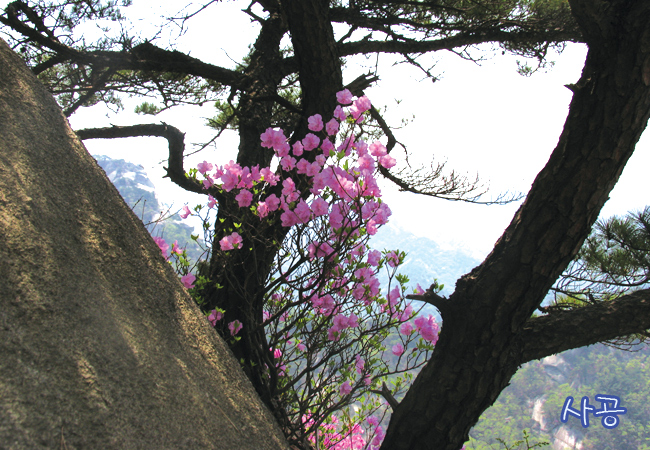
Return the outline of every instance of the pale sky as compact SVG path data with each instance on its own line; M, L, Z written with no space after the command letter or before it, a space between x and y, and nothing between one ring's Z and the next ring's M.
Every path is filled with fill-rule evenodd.
M415 67L404 65L393 66L394 57L379 56L379 82L365 92L377 107L390 107L385 117L389 124L399 125L402 117L416 117L407 127L395 132L396 138L407 146L413 166L425 164L433 158L437 161L447 161L447 169L478 177L491 187L488 197L506 191L527 193L535 177L547 161L559 137L571 98L571 92L564 85L578 81L586 53L584 46L571 45L559 56L552 57L556 62L554 67L526 78L516 74L516 57L501 54L500 50L483 52L488 59L479 66L448 52L424 59L422 63L438 61L433 73L440 75L440 80L432 84ZM447 201L398 192L386 183L382 183L383 197L393 211L392 223L418 235L428 237L444 247L463 247L480 260L487 254L510 221L520 203L503 206L476 205ZM249 2L220 2L189 24L188 32L175 42L176 48L208 62L230 68L246 53L256 34L247 16L239 11ZM160 179L163 173L161 161L166 157L166 141L160 138L134 138L109 141L91 140L85 142L90 152L144 165L162 198L180 208L186 201L192 206L204 198L195 194L190 196L167 180ZM206 141L211 138L210 130L202 124L215 113L213 106L177 108L154 117L136 115L131 112L138 101L127 101L127 110L115 115L100 106L82 109L71 118L73 128L93 127L164 121L186 132L186 144ZM643 208L647 201L642 181L650 159L650 141L646 132L604 209L601 218ZM186 170L205 159L221 165L234 158L237 145L236 135L232 133L218 140L217 145L186 161ZM135 0L142 20L135 23L143 31L160 13L157 5L174 4L179 2L147 2ZM344 72L344 82L348 82L375 66L376 58L348 58L348 68ZM399 161L404 157L397 147L394 155ZM133 15L128 7L126 17Z

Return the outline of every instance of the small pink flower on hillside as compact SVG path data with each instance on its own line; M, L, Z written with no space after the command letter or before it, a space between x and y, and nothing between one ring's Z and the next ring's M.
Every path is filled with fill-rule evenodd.
M212 326L216 326L216 322L222 319L223 317L223 313L215 309L215 310L212 311L208 317L208 319L212 325Z
M365 95L361 97L354 101L353 108L355 107L362 112L364 112L370 110L372 105L370 99L366 96Z
M387 169L394 167L396 164L396 159L389 155L385 155L379 158L379 164L383 167Z
M302 343L299 343L297 346L299 350L304 352L305 351L307 350L306 346Z
M351 103L353 98L352 94L349 89L345 89L336 93L337 102L343 105L347 105Z
M209 200L207 205L210 209L214 208L217 203L217 200L213 197L210 195L208 195L208 200Z
M185 287L185 288L190 289L196 286L193 284L196 279L196 277L192 274L188 274L181 277L181 281Z
M419 295L423 295L425 292L425 290L421 287L419 283L416 285L415 294Z
M404 349L403 345L398 343L392 346L392 353L396 356L400 356L404 353Z
M282 356L282 351L279 349L275 349L273 352L274 358L276 359L280 359Z
M238 320L236 320L229 323L228 326L232 336L234 336L243 328L243 324Z
M398 266L399 264L399 255L394 251L392 251L387 253L386 257L386 261L389 266L394 268Z
M341 396L345 396L350 394L352 390L352 385L350 381L347 381L340 386L340 392Z
M379 423L379 419L375 416L371 416L367 418L367 421L370 426L377 426Z
M182 219L186 219L188 216L192 214L187 205L186 204L183 208L183 213L180 214L180 216Z
M204 175L208 172L212 170L214 166L213 165L212 163L208 163L207 161L202 161L204 162L197 164L197 168L200 173Z
M240 193L234 198L237 200L239 207L247 207L251 204L253 196L251 192L245 189L240 191Z
M325 126L325 127L327 134L331 136L336 135L339 129L339 122L335 119L331 119Z
M317 148L320 143L320 139L315 135L311 133L308 133L302 140L303 149L306 151L310 151L316 148Z
M317 132L322 130L324 125L323 122L322 117L320 114L316 114L308 118L308 127L311 131L315 131Z
M169 246L164 239L165 238L159 237L153 237L153 239L161 250L162 254L165 258L165 259L169 259L167 253L169 249Z

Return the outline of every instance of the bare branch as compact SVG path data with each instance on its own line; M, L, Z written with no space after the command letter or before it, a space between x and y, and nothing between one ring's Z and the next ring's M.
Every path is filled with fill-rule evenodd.
M130 137L145 136L150 136L163 137L168 140L169 146L169 168L165 168L170 179L185 190L206 195L210 193L217 195L217 193L204 189L202 183L187 177L183 165L183 154L185 146L184 141L184 133L172 126L163 123L161 124L145 124L129 126L117 126L102 128L98 128L77 130L76 133L82 140L91 139L106 139Z
M517 337L522 351L520 364L567 350L638 333L643 333L650 328L650 288L632 293L611 301L604 301L571 310L555 312L544 316L531 318Z

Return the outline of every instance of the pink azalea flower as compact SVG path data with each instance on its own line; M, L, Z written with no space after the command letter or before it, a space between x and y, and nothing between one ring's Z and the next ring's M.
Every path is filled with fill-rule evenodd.
M315 131L317 132L322 130L324 125L323 124L322 116L320 114L316 114L308 118L308 127L311 131Z
M322 144L321 147L324 156L326 157L330 155L330 150L334 149L334 145L332 143L329 139L325 139Z
M404 349L403 345L398 343L392 346L392 353L396 356L400 356L404 353Z
M190 289L196 286L193 284L196 279L196 277L192 274L188 274L181 277L181 281L185 287L185 288Z
M307 223L311 219L312 211L303 199L302 198L294 210L294 212L300 221L300 223Z
M271 186L275 186L279 180L279 176L278 176L271 171L270 168L267 167L260 170L260 174L263 178L265 182L269 183Z
M341 91L336 93L337 102L343 105L347 105L351 103L352 101L352 93L347 89L345 89Z
M385 155L379 158L379 164L383 167L388 169L394 167L396 164L396 159L389 155Z
M336 134L338 132L339 128L339 122L335 119L330 119L332 120L328 121L325 127L327 134L331 136Z
M419 295L423 295L425 292L425 290L421 287L419 283L416 285L415 294Z
M303 153L303 146L301 142L300 141L296 141L293 145L293 154L296 156L301 156Z
M243 240L241 236L237 232L233 232L232 234L221 239L219 242L221 250L224 251L231 250L235 248L240 248L241 244Z
M355 365L357 373L360 375L364 372L363 371L365 363L364 359L362 358L358 355L356 355L356 361Z
M180 214L180 216L182 219L186 219L188 216L192 214L187 205L186 204L183 208L183 213Z
M214 181L210 175L205 175L206 179L203 182L204 189L208 189L212 186L214 185Z
M347 381L340 386L340 392L341 396L345 396L350 394L352 390L352 385L350 381Z
M315 135L311 133L308 133L302 140L303 149L306 151L309 151L314 149L317 148L320 143L320 139Z
M204 162L198 164L197 167L198 171L202 174L205 175L205 174L213 169L213 164L206 162L208 161L202 161Z
M182 249L179 248L177 240L172 244L172 254L176 253L176 254L180 255L183 253Z
M377 250L373 250L368 253L367 261L368 263L369 264L373 266L378 266L381 258L381 253Z
M405 335L406 336L410 335L413 331L414 329L413 324L410 322L406 322L401 325L399 329L401 334Z
M153 237L154 240L159 247L165 259L169 259L167 253L169 249L169 246L164 239L165 238L159 237Z
M318 197L313 200L311 207L312 210L316 216L322 216L327 214L329 210L329 206L328 202L321 197Z
M278 209L280 203L280 199L274 194L270 194L266 199L265 202L268 207L269 211L270 212L274 211Z
M376 157L378 158L387 154L387 150L385 146L380 142L379 141L375 141L375 142L371 144L369 148L370 152L371 155Z
M296 163L296 159L290 156L286 156L282 158L280 163L284 171L289 171L293 169L295 167Z
M290 227L298 223L298 218L296 214L294 212L290 211L286 211L281 214L281 225L284 227Z
M216 322L222 319L223 317L223 313L214 309L208 317L208 319L214 328L215 325L216 327Z
M399 264L399 255L394 251L392 251L387 253L386 257L386 261L389 266L394 268L398 266Z
M240 192L235 198L237 201L239 206L242 207L247 207L251 204L253 196L251 192L245 189L240 191Z
M208 195L208 201L209 199L207 206L211 209L217 204L217 200L213 197L210 195Z
M337 105L337 106L334 111L334 116L338 121L342 122L346 120L347 116L347 114L340 105Z
M229 323L228 326L232 336L234 336L243 328L243 324L238 320L236 320Z
M257 210L257 214L260 218L261 219L267 216L269 212L269 208L265 202L258 202Z

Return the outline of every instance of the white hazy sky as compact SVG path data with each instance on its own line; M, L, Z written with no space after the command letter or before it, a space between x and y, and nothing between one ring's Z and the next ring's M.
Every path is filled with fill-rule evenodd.
M479 178L491 188L487 198L506 191L526 193L536 176L548 159L559 137L572 94L564 85L579 80L587 48L572 44L560 55L551 58L557 62L552 69L525 78L516 73L516 58L485 48L486 59L480 66L448 52L421 60L424 65L437 63L432 72L441 76L434 84L410 65L394 65L392 56L380 56L378 62L380 81L366 92L376 106L388 106L387 121L399 126L401 118L415 117L406 128L394 131L397 139L407 146L413 166L431 161L447 161L447 169ZM484 258L510 221L520 202L504 206L486 206L447 201L400 192L383 182L384 197L393 212L392 223L416 234L433 239L444 247L462 247L478 258ZM241 10L248 2L235 1L216 4L190 23L186 34L174 42L175 47L207 62L230 68L246 53L256 34L255 27ZM204 126L205 118L215 115L213 106L178 108L165 112L154 118L132 114L136 100L125 102L128 110L115 114L100 106L82 109L71 118L73 128L93 127L164 121L186 132L186 143L204 142L211 138L210 130ZM89 152L127 160L144 166L163 198L180 208L186 201L193 205L202 200L202 196L191 196L162 178L162 161L166 155L166 142L158 137L107 141L94 140L86 141ZM643 181L650 158L650 139L646 132L600 216L605 217L645 207L647 200ZM129 18L134 12L141 18L133 25L145 37L151 36L146 29L162 14L174 14L176 2L150 2L135 0L135 7L125 10ZM212 147L186 161L186 170L204 159L221 165L234 157L237 146L236 134L223 137ZM344 83L375 67L377 58L348 58L348 67L344 72ZM404 159L397 147L395 158Z

